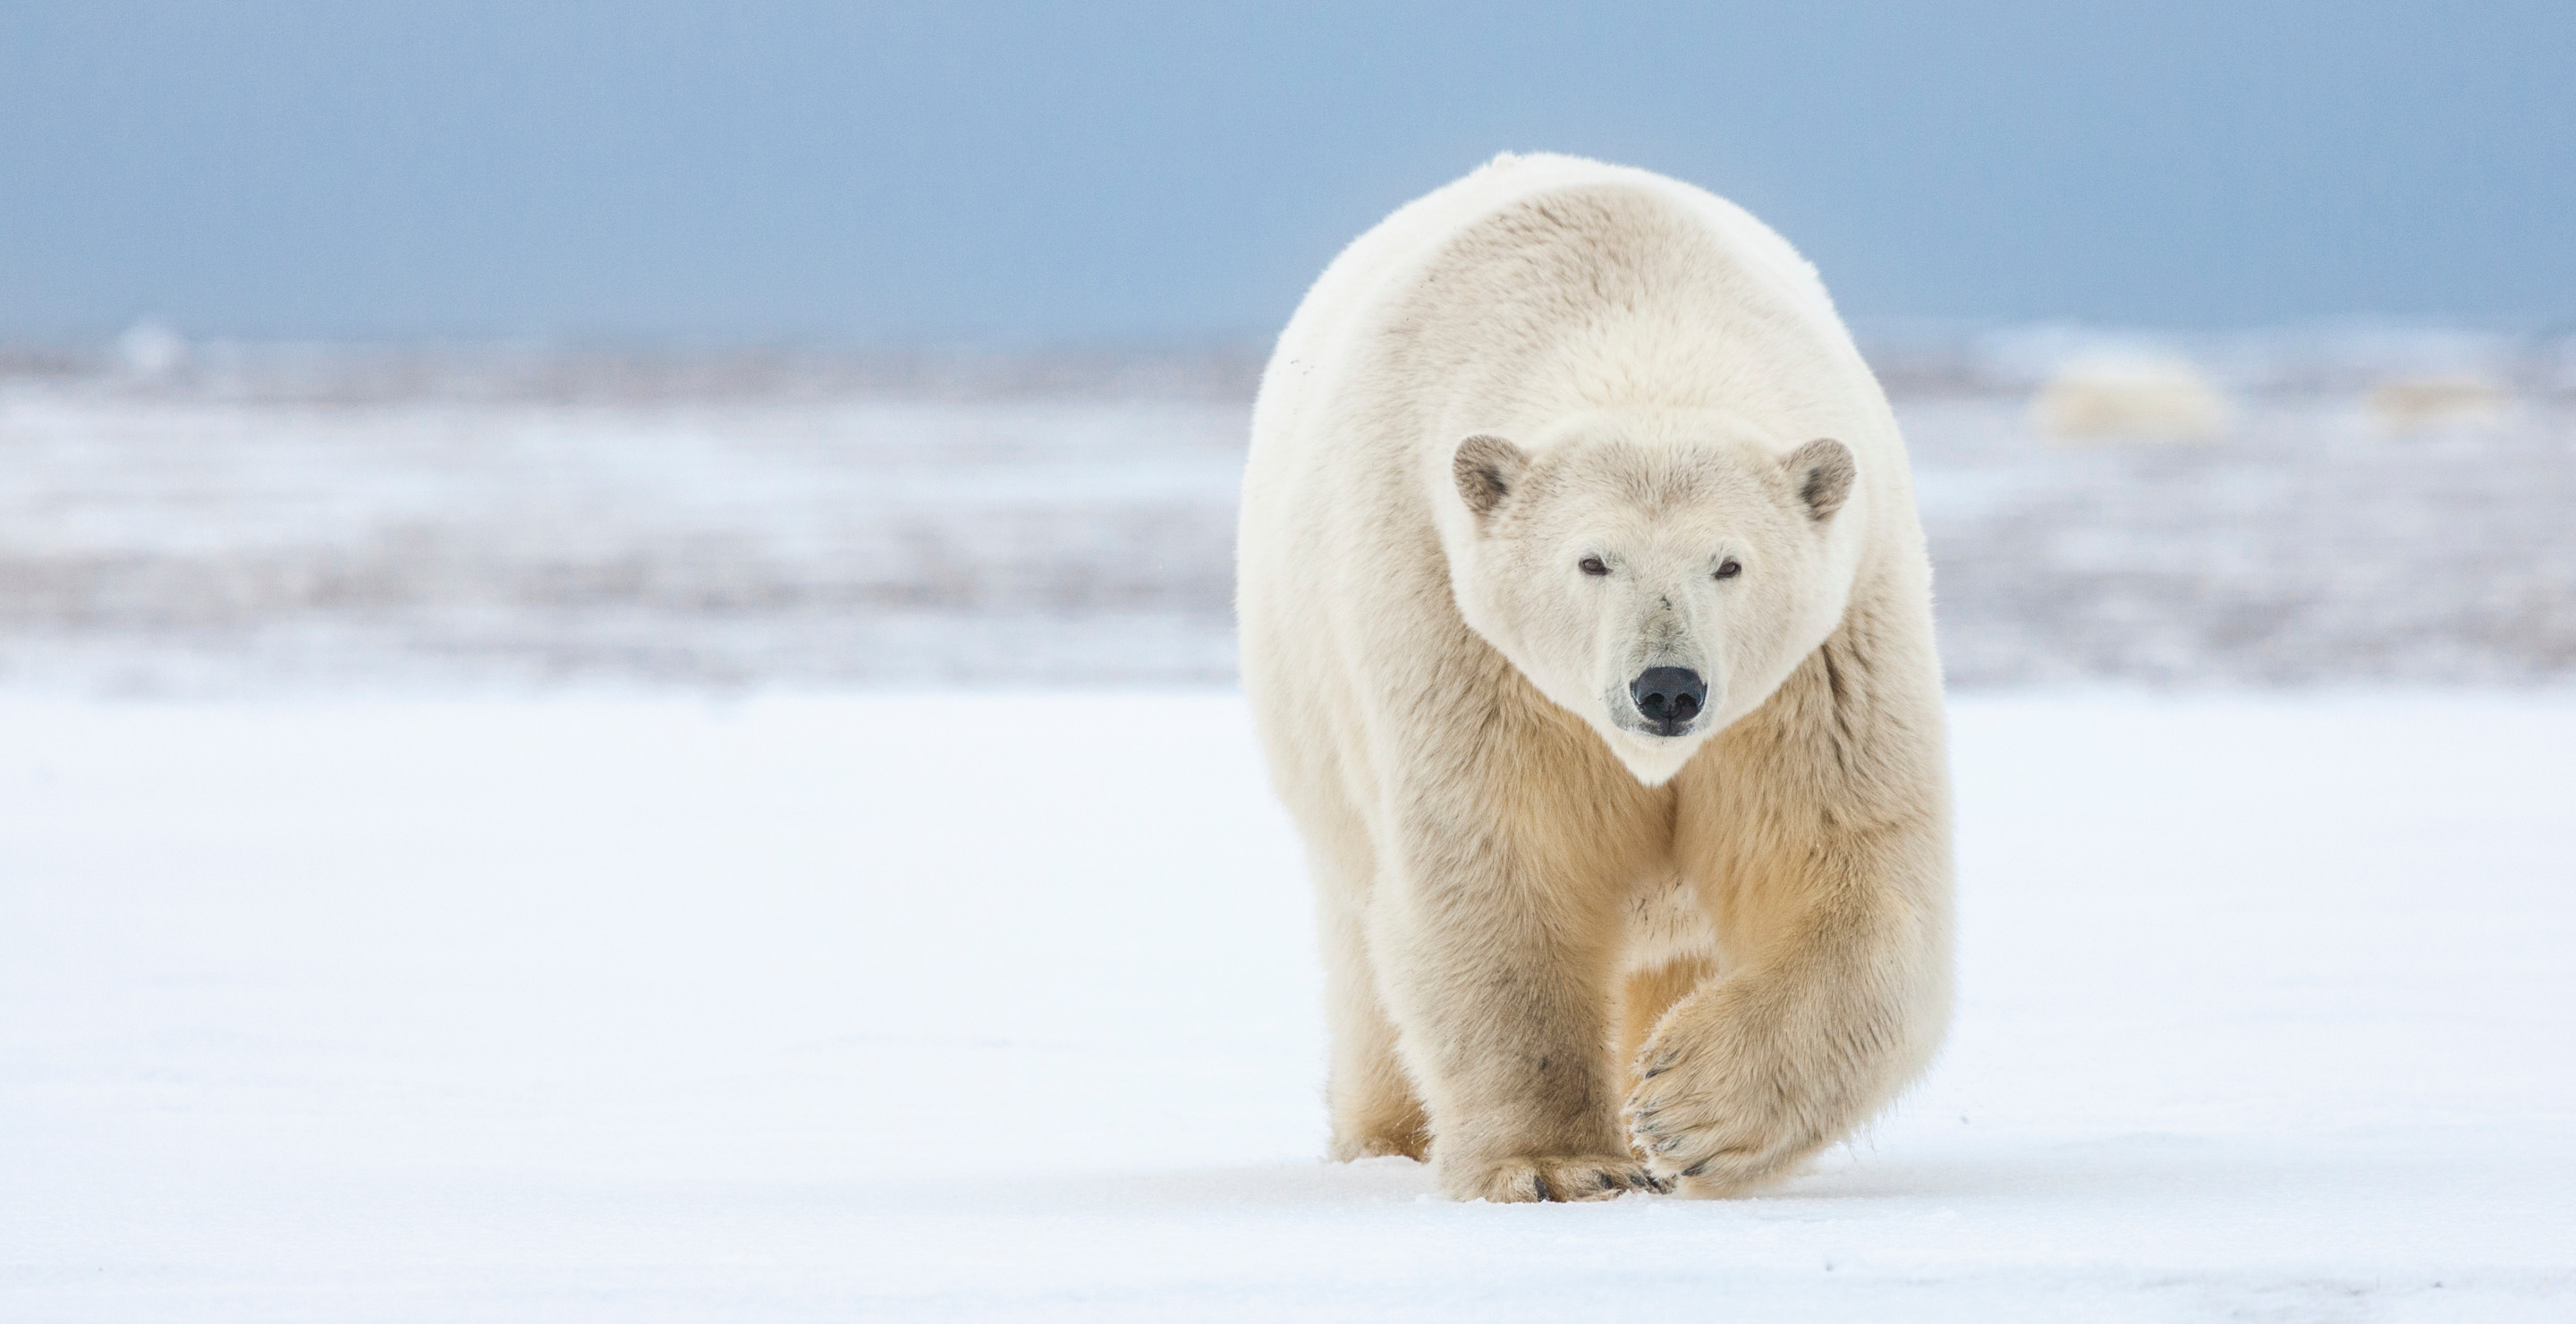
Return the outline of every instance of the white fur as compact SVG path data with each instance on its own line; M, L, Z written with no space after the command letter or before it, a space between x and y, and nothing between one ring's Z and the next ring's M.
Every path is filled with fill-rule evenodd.
M1244 668L1281 794L1302 826L1316 875L1333 1014L1335 1154L1433 1152L1446 1189L1461 1196L1564 1198L1677 1180L1714 1193L1766 1180L1867 1117L1928 1059L1946 1013L1949 874L1937 668L1931 648L1927 564L1895 420L1810 267L1780 238L1732 204L1658 175L1565 157L1505 157L1403 209L1349 247L1317 282L1283 334L1262 384L1243 503L1239 591ZM1708 681L1708 708L1679 735L1654 735L1629 697L1628 681L1646 666L1687 666ZM1641 1074L1625 1077L1613 1053L1641 1051Z

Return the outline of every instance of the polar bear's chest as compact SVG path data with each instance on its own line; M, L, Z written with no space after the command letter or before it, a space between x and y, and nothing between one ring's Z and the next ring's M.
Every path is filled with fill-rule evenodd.
M1624 974L1651 971L1682 961L1695 960L1714 963L1718 956L1714 926L1694 890L1677 876L1643 887L1629 905L1620 964Z

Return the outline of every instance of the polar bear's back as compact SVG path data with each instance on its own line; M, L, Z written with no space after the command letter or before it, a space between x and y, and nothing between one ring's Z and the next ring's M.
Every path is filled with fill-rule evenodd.
M1262 379L1247 467L1243 527L1247 594L1262 545L1287 537L1316 535L1333 520L1366 521L1370 536L1408 536L1433 513L1448 470L1446 448L1475 430L1527 440L1559 419L1590 410L1629 407L1723 410L1788 447L1820 435L1840 438L1859 455L1865 489L1908 484L1892 416L1812 268L1778 235L1733 204L1658 174L1569 156L1505 156L1405 206L1347 247L1314 284L1284 331Z
M1642 170L1558 155L1504 156L1405 206L1348 246L1312 286L1277 343L1256 404L1247 499L1256 499L1291 452L1352 444L1357 430L1373 445L1429 444L1419 432L1488 429L1520 436L1581 410L1623 406L1724 408L1792 446L1815 435L1836 435L1862 453L1864 470L1893 437L1892 419L1813 268L1782 238L1740 208L1700 189ZM1331 410L1367 418L1361 429L1318 415Z
M1263 383L1260 406L1266 414L1295 413L1308 385L1329 374L1336 351L1346 351L1365 338L1353 332L1405 289L1405 275L1426 265L1478 223L1514 206L1552 193L1603 187L1634 190L1686 210L1709 227L1720 246L1758 272L1770 289L1800 304L1817 326L1841 328L1816 271L1783 238L1739 207L1706 192L1647 171L1562 155L1505 153L1458 180L1404 206L1347 246L1310 288L1278 342ZM1293 418L1256 415L1255 437L1293 427Z

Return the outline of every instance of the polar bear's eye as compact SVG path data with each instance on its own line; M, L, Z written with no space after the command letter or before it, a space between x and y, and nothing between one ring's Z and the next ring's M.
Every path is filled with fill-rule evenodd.
M1610 570L1600 557L1587 556L1579 561L1579 567L1584 574L1591 576L1606 576Z
M1715 578L1723 580L1733 578L1739 575L1743 569L1740 562L1733 558L1726 558L1715 571Z

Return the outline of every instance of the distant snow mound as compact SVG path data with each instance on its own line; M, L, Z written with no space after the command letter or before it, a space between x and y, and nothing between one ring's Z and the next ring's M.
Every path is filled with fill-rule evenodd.
M2157 354L2095 354L2069 360L2040 388L2032 402L2032 425L2051 439L2067 442L2121 441L2174 443L2207 441L2227 431L2233 415L2228 402L2191 363L2177 356Z
M2472 372L2393 377L2374 388L2366 398L2366 408L2375 422L2388 433L2407 434L2449 429L2493 427L2504 422L2515 400L2512 391L2490 374Z
M166 325L150 318L137 322L119 336L115 344L116 361L128 374L145 380L165 377L185 365L188 359L187 341Z

